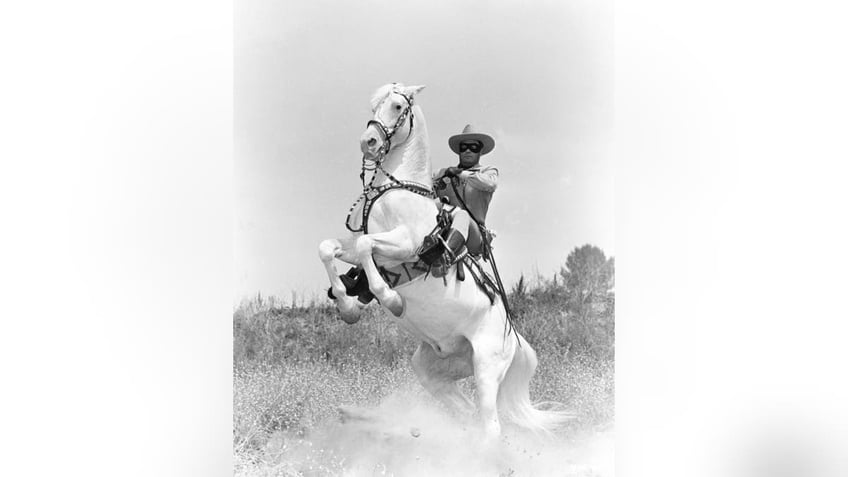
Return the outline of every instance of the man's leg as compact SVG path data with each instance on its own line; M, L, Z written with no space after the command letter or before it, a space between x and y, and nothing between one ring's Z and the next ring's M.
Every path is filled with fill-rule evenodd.
M474 255L478 255L482 253L483 247L482 237L478 227L473 221L467 211L457 207L452 214L453 220L451 233L458 232L461 234L467 248L469 254ZM450 246L454 245L449 239L448 241Z
M478 228L471 218L467 211L457 207L450 211L451 219L450 229L443 235L444 245L437 241L427 241L419 248L418 253L422 260L429 265L435 263L446 251L450 258L445 265L450 266L460 260L468 253L475 255L482 253L483 246L482 237Z

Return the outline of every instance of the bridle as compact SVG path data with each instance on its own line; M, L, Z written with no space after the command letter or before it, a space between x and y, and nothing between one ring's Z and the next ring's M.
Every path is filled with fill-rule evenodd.
M393 89L376 107L375 111L390 97L393 92L403 97L406 101L407 105L397 119L394 126L389 129L383 122L376 118L369 120L366 126L366 129L372 125L377 126L384 136L384 144L378 152L378 160L380 163L391 147L391 139L399 128L403 126L408 117L410 121L410 126L408 134L405 140L411 137L414 125L414 115L412 109L413 105L412 98L399 91Z
M363 193L351 207L345 223L346 227L353 232L362 232L367 234L367 223L371 207L376 200L386 192L392 189L400 188L431 198L436 198L432 186L426 186L413 181L403 181L396 178L383 168L382 164L391 147L391 140L397 131L409 120L409 131L404 142L412 136L414 125L413 101L411 97L393 88L374 110L377 111L384 102L394 93L398 94L404 98L407 104L391 128L387 127L377 116L367 122L366 129L374 124L384 135L384 142L374 159L369 159L364 153L362 159L362 168L360 176L363 186ZM359 203L365 201L363 208L362 221L361 226L355 229L350 225L351 215ZM390 182L377 187L373 186L377 176L377 170L386 176ZM370 180L366 185L365 178L366 172L372 172Z
M382 132L384 139L383 144L374 159L369 159L363 153L362 162L362 168L360 176L365 192L371 187L377 176L375 170L379 170L391 180L397 182L393 176L383 169L382 163L391 148L391 140L394 135L405 123L409 117L410 125L407 137L404 142L410 138L412 134L414 125L414 114L412 110L413 105L412 98L393 88L379 104L374 108L375 112L379 109L382 104L390 97L392 93L396 93L404 98L407 104L393 126L389 128L376 116L367 122L366 129L373 125ZM365 184L365 172L374 172L368 185Z

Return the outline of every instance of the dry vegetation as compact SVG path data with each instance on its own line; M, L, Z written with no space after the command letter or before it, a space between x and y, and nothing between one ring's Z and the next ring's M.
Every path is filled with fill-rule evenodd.
M416 409L434 409L439 407L416 382L408 361L418 343L401 331L379 307L371 304L360 322L349 326L337 318L337 312L326 302L296 307L275 305L276 301L259 298L243 303L234 314L234 452L237 475L426 475L433 472L446 472L444 467L427 467L427 454L421 446L424 438L390 436L394 444L386 445L387 434L364 433L365 438L342 440L338 416L339 405L381 407L399 420L415 418ZM593 292L595 297L575 292L587 289L574 283L575 264L550 280L538 279L530 286L521 281L510 293L516 316L516 326L539 353L540 365L530 386L533 400L561 402L580 416L559 435L564 442L612 428L614 417L614 303L611 281ZM457 463L468 465L468 455L453 454L454 449L441 450L440 462L444 465L454 455ZM370 460L353 463L352 450L369 442ZM456 434L431 441L431 450L454 439L460 444L468 441L468 436ZM493 469L491 475L523 475L514 463ZM420 447L406 449L417 458L415 468L409 468L411 458L402 458L404 446L411 446L413 441ZM435 414L420 414L416 417L425 424L443 419ZM461 382L464 389L473 396L473 378ZM598 475L574 467L567 475ZM545 475L530 471L526 475Z

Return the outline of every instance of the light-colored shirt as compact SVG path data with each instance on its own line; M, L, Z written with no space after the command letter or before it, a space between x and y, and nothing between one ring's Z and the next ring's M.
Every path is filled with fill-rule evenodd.
M446 187L442 189L436 189L436 193L440 196L449 197L450 204L462 207L463 201L468 210L481 224L485 224L487 212L494 192L497 188L499 173L496 167L487 165L483 166L478 164L461 172L454 178L444 177L440 180L445 182ZM458 200L450 183L452 179L462 201ZM447 168L442 168L434 174L434 178L441 177Z

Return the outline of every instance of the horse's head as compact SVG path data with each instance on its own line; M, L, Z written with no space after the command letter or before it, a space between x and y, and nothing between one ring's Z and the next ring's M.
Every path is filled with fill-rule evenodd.
M416 94L422 90L425 86L407 86L397 83L391 83L378 88L371 100L372 118L368 123L360 139L360 148L365 155L373 158L381 154L386 154L391 150L404 143L412 134L414 127L413 101Z

